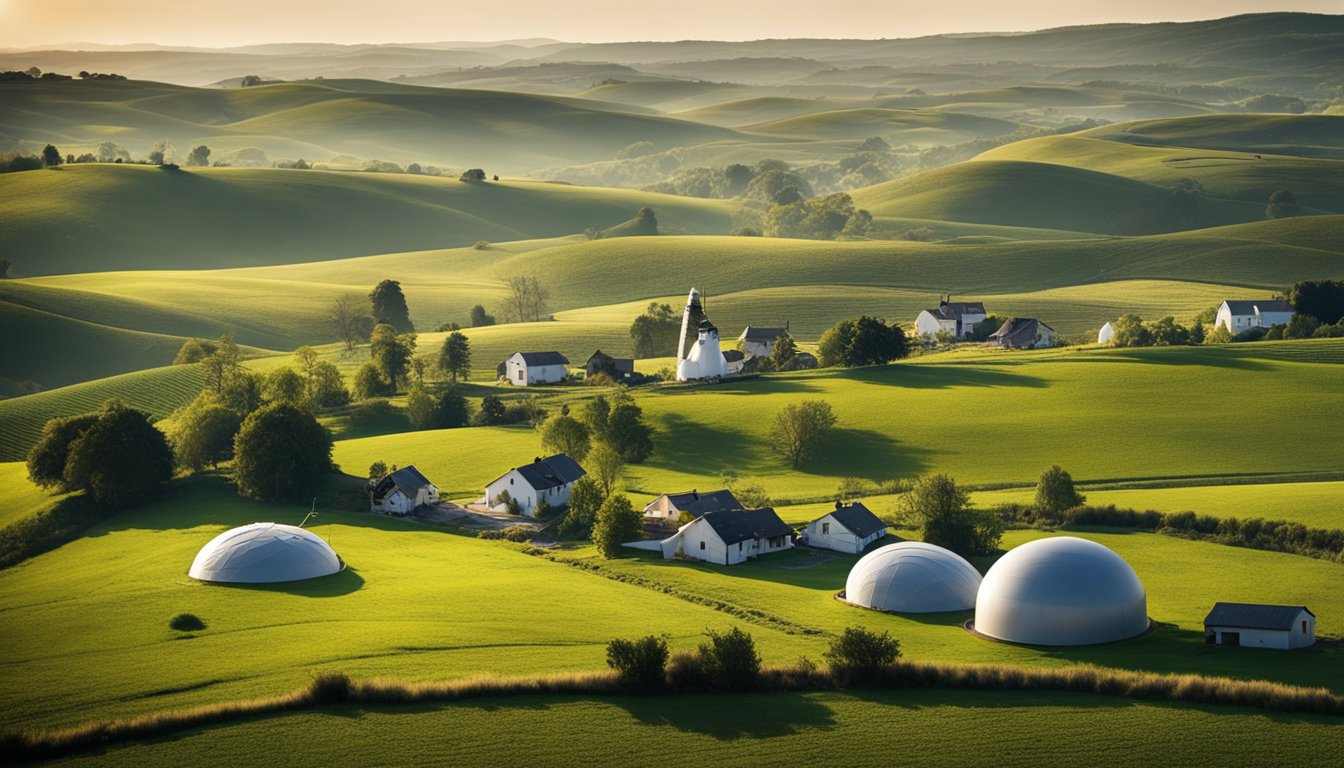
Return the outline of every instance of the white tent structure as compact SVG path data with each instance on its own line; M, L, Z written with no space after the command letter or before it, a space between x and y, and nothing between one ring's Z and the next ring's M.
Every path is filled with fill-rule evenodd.
M926 613L967 610L973 608L982 577L971 564L950 550L922 542L905 541L882 547L862 557L852 568L847 578L844 599L854 604L883 611L901 613Z
M1108 320L1102 327L1099 332L1097 342L1099 344L1111 344L1114 338L1114 329L1111 323Z
M690 321L694 315L704 314L699 292L692 287L684 310L678 350L676 380L682 382L703 379L721 378L727 375L727 361L721 350L718 330L707 318L701 321L695 331L697 337L688 350L687 343Z
M303 580L337 573L344 568L344 563L325 541L310 531L294 526L268 522L251 524L229 530L215 537L199 551L189 571L190 577L201 581L227 583L270 583Z
M986 574L978 590L973 628L977 633L1000 640L1031 645L1072 646L1112 642L1140 635L1147 630L1146 593L1135 572L1123 559L1103 545L1076 537L1061 536L1030 541L1007 552Z

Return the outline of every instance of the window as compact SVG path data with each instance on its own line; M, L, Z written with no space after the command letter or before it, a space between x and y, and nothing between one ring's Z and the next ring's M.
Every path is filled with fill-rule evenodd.
M703 540L699 542L699 549L701 550L705 550L706 548L706 544Z
M822 534L827 536L830 532L830 525L829 521L822 524Z
M1301 630L1304 635L1308 633L1308 623L1304 619L1301 623Z
M524 378L524 373L522 370L518 370L517 373L517 379L521 382Z

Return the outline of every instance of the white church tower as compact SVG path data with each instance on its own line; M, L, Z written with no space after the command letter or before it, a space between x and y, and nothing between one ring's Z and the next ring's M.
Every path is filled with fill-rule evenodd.
M677 380L682 382L701 379L720 378L727 375L727 362L720 349L720 341L717 328L707 319L700 322L696 330L697 336L695 342L687 352L686 344L690 321L694 311L700 309L700 297L698 291L692 287L683 314L683 320L678 349L678 359L676 375Z

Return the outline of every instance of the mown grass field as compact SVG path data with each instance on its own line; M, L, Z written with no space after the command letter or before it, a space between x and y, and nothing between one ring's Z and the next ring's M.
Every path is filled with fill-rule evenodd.
M655 766L684 764L689 756L706 763L769 767L787 762L855 766L964 766L990 760L997 766L1073 766L1082 755L1095 764L1197 765L1208 761L1312 764L1344 747L1344 731L1331 719L1253 714L1232 708L1159 705L1093 696L924 691L673 697L626 697L595 701L568 698L517 697L436 707L378 708L337 707L311 713L263 718L227 727L205 728L154 743L119 746L58 762L64 765L210 764L241 767L273 759L276 754L303 755L298 764L360 763L393 766L421 766L427 755L470 754L474 766L538 765ZM1042 722L1050 723L1048 737L1039 732ZM617 744L619 749L595 748L594 744ZM974 728L964 725L973 714Z

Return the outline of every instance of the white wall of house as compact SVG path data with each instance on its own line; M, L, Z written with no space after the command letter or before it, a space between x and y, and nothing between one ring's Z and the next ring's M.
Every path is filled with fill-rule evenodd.
M1046 348L1053 347L1055 343L1055 336L1053 330L1038 322L1037 341L1034 348Z
M1216 626L1206 626L1206 632L1216 632L1216 644L1228 644L1225 639L1225 633L1237 633L1239 637L1238 645L1245 647L1264 648L1285 650L1309 647L1315 644L1315 617L1303 610L1294 621L1292 629L1288 631Z
M516 386L528 386L561 382L568 374L568 367L563 365L529 366L524 362L521 354L516 353L506 361L506 378L509 383Z
M809 546L847 553L858 554L870 544L886 534L885 528L866 537L860 538L834 519L833 515L829 514L819 519L811 522L806 529L806 541Z
M671 502L667 494L663 494L646 506L643 511L643 515L647 518L661 522L668 520L677 520L680 516L680 511Z
M373 504L374 510L393 514L407 514L417 507L431 505L437 503L439 499L438 488L432 485L428 485L417 490L416 499L409 499L399 488L395 488L379 502Z
M773 541L769 539L751 539L725 546L723 541L709 524L702 517L682 527L676 536L670 537L668 541L677 540L676 550L685 556L712 563L732 565L740 563L757 556L782 551L793 547L789 536L780 536Z
M927 310L922 310L916 320L916 328L919 335L931 339L941 332L956 333L956 321L951 319L940 319Z
M742 340L742 351L747 355L765 357L770 355L772 350L773 342L763 342Z
M502 508L501 493L507 491L510 497L518 502L520 513L529 516L534 516L538 505L543 500L551 507L567 505L572 485L567 484L537 492L515 468L486 487L486 505L495 508Z
M1215 322L1215 327L1222 326L1234 335L1255 327L1267 327L1286 324L1292 320L1294 312L1265 312L1256 314L1240 315L1233 315L1228 305L1224 303L1219 308Z

